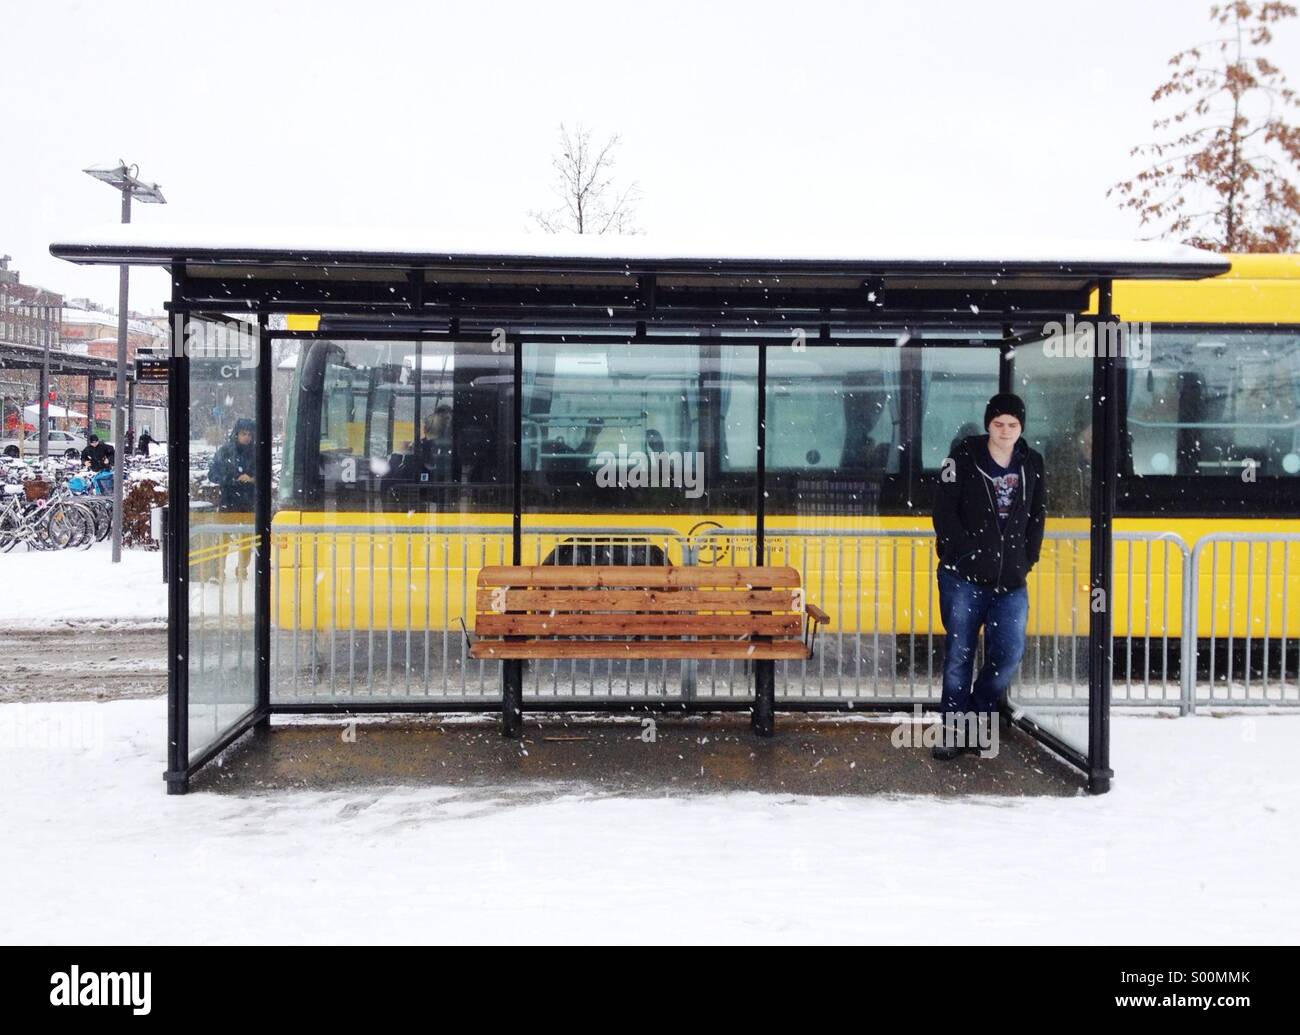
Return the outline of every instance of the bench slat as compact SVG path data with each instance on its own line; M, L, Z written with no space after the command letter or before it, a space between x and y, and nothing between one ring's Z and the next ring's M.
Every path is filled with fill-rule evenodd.
M587 614L525 615L487 613L478 615L475 632L481 637L504 636L555 636L578 635L651 636L735 636L747 635L800 637L802 631L802 617L796 614L775 616L753 615L728 616L722 615L630 614L598 615Z
M800 577L796 570L789 567L634 566L588 566L543 565L539 566L485 566L478 574L478 586L531 587L638 587L709 587L728 586L770 588L800 586Z
M738 641L685 641L671 642L631 641L567 641L548 639L518 641L478 640L469 651L472 658L489 660L570 658L583 659L686 659L801 660L809 657L809 651L801 642L789 640L766 643L749 643Z
M588 612L755 611L795 611L793 593L789 590L617 590L591 590L563 589L543 590L505 589L503 612L529 611ZM497 612L495 596L501 590L479 589L476 593L476 609L483 613Z

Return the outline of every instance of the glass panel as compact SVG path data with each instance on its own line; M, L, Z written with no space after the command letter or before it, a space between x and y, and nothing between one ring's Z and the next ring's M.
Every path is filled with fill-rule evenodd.
M614 517L752 513L756 463L756 349L716 344L648 345L630 344L525 345L523 433L524 513Z
M992 348L926 348L920 351L922 369L921 466L923 471L936 472L966 436L984 434L982 421L986 403L998 387L999 351Z
M482 565L511 563L513 440L513 346L407 340L321 339L274 342L278 371L273 393L289 398L272 550L272 699L277 703L359 700L490 700L500 695L500 665L469 659L466 633L473 630L475 580Z
M522 561L527 564L752 564L757 460L757 349L753 346L724 345L715 341L690 341L679 344L524 344ZM746 696L753 692L750 674L743 662L603 661L530 663L525 678L524 697L540 699L571 697L637 699Z
M769 512L768 551L801 571L808 599L830 613L830 624L819 630L812 660L780 666L778 692L791 698L937 700L940 694L944 631L938 606L931 497L938 470L956 440L978 428L987 398L997 390L999 357L996 348L943 347L901 348L893 344L768 349Z
M294 502L331 511L399 511L509 514L512 508L510 482L509 354L495 353L488 344L321 340L305 342L289 390L292 397L291 445L292 477L281 483L281 505Z
M1300 477L1300 334L1285 332L1198 330L1156 330L1151 334L1150 365L1127 370L1127 420L1132 472L1141 477L1191 476L1205 478L1239 478L1248 464L1259 477Z
M1088 639L1091 615L1089 603L1090 537L1092 362L1091 358L1051 355L1039 344L1021 346L1014 354L1014 381L1028 411L1023 438L1044 457L1048 513L1041 559L1028 578L1029 611L1025 654L1009 696L1010 702L1045 729L1084 754L1088 749Z
M190 455L197 482L191 486L189 504L189 655L188 742L191 761L230 728L256 704L254 581L258 548L254 520L256 493L256 380L259 375L257 325L234 320L219 322L189 319L184 344L189 361L190 420Z
M913 583L923 586L930 573L914 571L909 559L909 539L897 538L885 517L905 490L906 403L904 397L903 351L893 346L809 346L803 349L769 346L766 419L769 464L766 549L769 563L789 565L799 570L807 601L829 612L830 623L818 631L813 659L777 665L777 694L784 699L825 699L889 696L912 676L895 665L895 647L911 641L913 614L899 603L914 597Z
M880 514L886 485L898 482L904 455L901 353L897 348L869 346L841 347L811 346L803 350L781 347L769 348L767 402L769 527L799 530L814 519L830 515L868 517Z

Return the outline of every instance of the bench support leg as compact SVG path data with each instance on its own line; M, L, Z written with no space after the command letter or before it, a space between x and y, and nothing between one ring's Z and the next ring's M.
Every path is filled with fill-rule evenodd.
M522 731L523 722L522 705L523 663L521 659L503 660L502 683L503 698L502 735L508 738L518 738Z
M759 736L770 737L774 735L775 704L775 662L770 660L754 662L755 688L755 701L751 719L752 728Z

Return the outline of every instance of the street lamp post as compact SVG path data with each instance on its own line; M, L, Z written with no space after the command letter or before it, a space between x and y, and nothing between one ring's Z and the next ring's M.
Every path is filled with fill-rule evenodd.
M38 404L38 418L40 423L38 445L41 462L48 460L49 434L50 352L51 346L52 328L48 325L41 330L44 341L41 370L39 379L40 393Z
M129 267L123 264L120 268L119 283L117 361L113 416L114 462L112 529L112 561L117 564L121 559L123 514L126 392L127 336L129 281ZM143 203L166 204L158 184L148 184L138 179L138 166L129 166L122 160L115 167L93 167L84 170L88 175L107 183L121 192L121 223L130 223L131 202L134 197Z

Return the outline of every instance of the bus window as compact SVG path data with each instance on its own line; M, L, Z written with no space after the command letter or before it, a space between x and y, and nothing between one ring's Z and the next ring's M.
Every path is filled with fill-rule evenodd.
M394 409L394 393L389 386L379 385L374 388L370 398L370 407L366 455L370 460L380 461L378 465L372 464L372 468L386 474L383 467L394 450L393 435Z
M900 352L893 346L809 346L805 349L769 347L766 430L768 455L767 480L770 512L796 519L832 515L871 515L881 512L885 483L896 481L904 460Z
M1013 390L1022 396L1026 405L1025 442L1044 457L1048 506L1052 515L1076 517L1090 513L1091 503L1092 395L1093 359L1083 356L1065 356L1050 354L1039 341L1018 346L1013 355Z
M746 389L752 392L757 365L752 349L742 359L733 348L710 343L671 345L621 344L569 346L537 343L524 345L524 392L522 417L524 504L526 512L616 513L643 507L650 513L713 513L729 507L744 513L752 508L754 465L753 443L731 442L719 418ZM752 403L747 424L754 425Z
M1300 334L1266 331L1156 330L1152 335L1150 366L1127 368L1127 433L1133 474L1144 477L1180 476L1209 477L1291 477L1300 476Z
M361 455L366 424L367 386L364 375L358 384L355 371L343 365L330 363L325 370L321 427L321 451L337 451L353 455Z
M768 471L864 473L877 475L898 473L901 458L899 361L897 349L866 346L858 347L812 347L800 352L778 348L769 351L767 405Z
M509 511L511 393L500 389L511 382L512 355L492 353L488 344L402 341L317 341L306 344L294 387L290 448L297 496L305 502L318 499L329 509L440 509Z
M936 347L921 350L921 434L920 465L923 472L938 471L957 443L966 436L984 434L983 413L989 398L997 392L999 381L999 351L995 348L974 348Z

